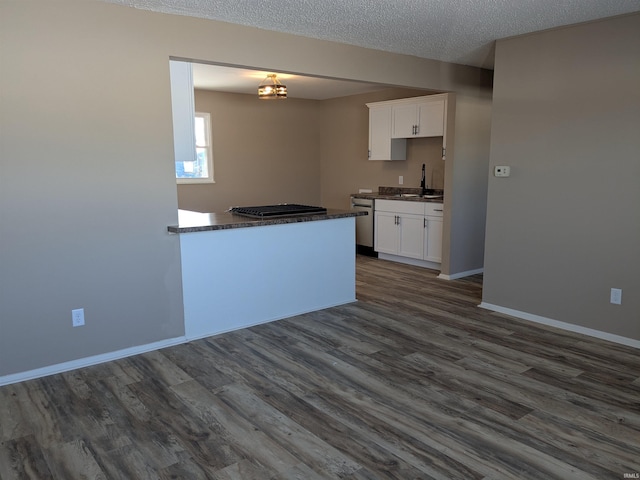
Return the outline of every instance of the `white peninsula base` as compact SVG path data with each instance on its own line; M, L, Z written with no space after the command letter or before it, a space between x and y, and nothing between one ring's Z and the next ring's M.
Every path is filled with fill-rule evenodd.
M191 232L180 235L186 339L192 340L355 301L355 217L317 221Z

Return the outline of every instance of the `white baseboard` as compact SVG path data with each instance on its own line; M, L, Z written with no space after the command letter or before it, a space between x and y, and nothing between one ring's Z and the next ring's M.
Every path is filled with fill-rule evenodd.
M640 340L633 339L589 328L540 316L533 314L512 309L484 302L482 302L478 307L541 324L601 339L628 346L640 349Z
M352 303L358 301L354 298L338 303L330 304L313 309L299 312L277 318L273 318L234 328L221 331L212 331L188 337L183 336L143 345L133 347L116 351L52 365L19 373L4 376L0 376L0 386L12 384L56 374L132 356L180 344L207 337L223 334L243 328L247 328L256 325L270 322L336 306Z
M408 257L401 256L390 254L382 253L378 252L378 258L384 260L393 261L399 263L421 267L436 270L440 270L441 264L437 262L415 259Z
M478 268L480 269L471 270L448 275L440 273L437 277L446 280L453 280L469 276L478 274L483 273L483 268Z
M64 372L123 358L184 343L187 341L186 337L177 337L174 338L148 344L133 347L71 361L61 363L19 373L7 375L0 377L0 386L11 384Z

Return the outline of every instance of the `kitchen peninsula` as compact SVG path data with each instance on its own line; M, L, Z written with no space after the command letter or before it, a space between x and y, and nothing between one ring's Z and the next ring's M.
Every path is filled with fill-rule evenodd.
M218 213L202 213L179 210L179 225L168 227L168 232L180 234L185 332L186 339L192 340L355 301L355 217L364 213L335 210L328 210L322 214L287 216L272 218L249 218L228 212Z

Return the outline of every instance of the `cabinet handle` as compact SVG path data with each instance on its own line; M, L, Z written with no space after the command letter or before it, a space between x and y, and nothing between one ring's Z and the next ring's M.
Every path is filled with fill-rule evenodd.
M426 228L427 226L427 220L425 217L423 220L423 228Z
M444 210L442 209L434 209L434 211L441 212Z
M415 126L415 130L414 134L417 135L419 132L419 125L417 125Z

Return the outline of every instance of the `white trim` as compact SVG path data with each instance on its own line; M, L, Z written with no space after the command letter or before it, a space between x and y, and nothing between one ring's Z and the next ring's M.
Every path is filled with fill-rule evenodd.
M481 302L478 306L482 308L505 314L522 319L549 326L555 327L560 329L582 334L593 337L640 349L640 340L625 337L565 322L560 321L537 315L504 307L485 302Z
M440 270L441 264L437 262L435 262L408 257L378 252L378 258L384 260L416 266L436 270Z
M152 351L188 342L186 337L182 336L147 344L133 347L61 363L19 373L7 375L0 377L0 386L16 383L60 373L119 359Z
M478 274L483 273L483 268L478 268L480 269L471 270L457 273L449 275L440 273L438 276L438 278L446 280L453 280L469 276Z

